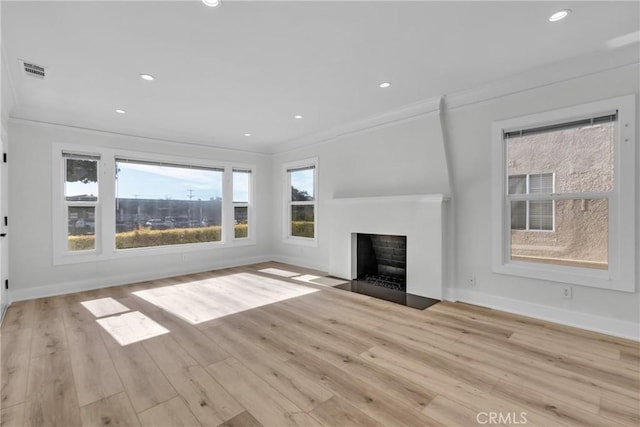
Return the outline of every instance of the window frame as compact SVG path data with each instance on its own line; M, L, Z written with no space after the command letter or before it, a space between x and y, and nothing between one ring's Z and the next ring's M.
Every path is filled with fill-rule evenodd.
M101 252L101 231L99 226L100 222L100 211L102 199L100 192L102 161L102 157L100 154L83 150L71 149L73 150L61 150L61 176L57 183L61 184L61 191L56 197L62 204L64 227L61 231L64 235L65 239L59 250L69 256L78 258L87 257L93 257ZM69 201L66 199L65 188L67 176L67 159L74 158L82 160L83 156L88 160L95 160L98 191L97 197L95 201ZM68 240L69 208L94 207L94 249L73 251L68 248Z
M492 126L492 232L492 269L495 273L629 292L635 292L636 270L636 147L636 94L632 94L494 122ZM609 193L553 193L550 198L556 200L583 198L608 199L609 219L608 256L608 270L601 270L581 267L534 263L510 259L511 231L509 203L515 199L508 196L508 180L507 147L504 132L559 124L615 112L619 113L614 140L614 179L613 190Z
M283 175L284 207L285 207L283 228L284 232L284 242L297 245L318 247L318 184L318 158L314 158L307 159L284 163L283 166ZM301 169L306 167L313 167L314 173L314 201L291 201L291 169ZM291 212L293 206L314 206L314 238L295 236L291 235Z
M53 265L61 265L142 256L154 256L168 254L180 254L231 247L256 245L255 207L252 211L253 233L249 239L233 239L232 197L231 172L233 168L251 169L250 186L251 191L250 200L255 200L254 194L256 165L238 162L210 160L198 158L175 156L154 153L85 145L70 144L55 141L52 145L52 261ZM222 237L220 241L122 249L115 249L116 219L116 198L115 171L117 158L124 158L134 161L160 162L169 164L223 169L222 190ZM65 170L62 155L63 151L81 155L101 156L98 168L98 204L95 221L96 249L85 251L67 251L67 234L64 195Z
M233 226L230 232L231 232L231 240L238 244L248 242L253 242L255 239L255 208L254 199L255 175L254 166L249 165L241 166L235 165L231 167L230 176L230 180L231 194L230 198L231 202L231 209L230 218L235 227L235 207L247 207L247 219L248 233L246 237L235 238L235 229ZM233 174L235 172L245 172L249 174L248 189L248 202L237 202L233 200L234 185Z

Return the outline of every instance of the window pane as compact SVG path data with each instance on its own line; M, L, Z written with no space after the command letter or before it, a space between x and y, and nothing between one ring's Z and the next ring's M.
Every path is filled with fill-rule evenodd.
M526 207L527 201L515 201L511 203L511 230L526 230Z
M68 207L68 234L67 232L68 250L73 251L91 250L95 249L95 207Z
M314 179L315 169L305 169L307 170L294 171L290 172L291 192L292 190L291 201L313 201L315 197L314 192Z
M244 238L248 237L248 207L244 206L235 206L234 209L234 238Z
M314 238L314 205L295 205L291 207L291 236L300 237Z
M98 171L97 173L98 163L96 160L90 160L70 158L65 158L65 199L68 201L97 201L98 191Z
M117 162L116 191L116 248L119 249L221 241L222 207L222 171L175 166L147 164L131 162Z
M614 168L613 157L615 122L585 126L527 135L519 137L511 137L507 139L508 161L508 175L538 174L542 172L555 172L555 192L561 193L572 192L607 192L613 189ZM548 183L538 182L532 179L530 185L533 193L533 188L548 188ZM539 179L548 179L548 173L546 177L538 175ZM543 187L535 187L540 183Z
M608 269L608 225L609 215L607 199L592 199L588 200L561 200L555 201L555 229L553 233L542 233L523 230L511 230L511 259L515 260L602 269ZM547 205L534 208L540 211L548 210L550 201L535 201Z
M526 194L526 175L518 175L516 176L509 176L508 182L509 190L509 194Z
M233 202L249 203L249 184L250 172L245 172L233 171Z
M553 173L546 173L544 174L531 174L529 177L529 193L533 194L538 193L553 193Z
M553 230L553 206L554 202L549 200L539 201L529 201L529 230L542 230L549 231Z

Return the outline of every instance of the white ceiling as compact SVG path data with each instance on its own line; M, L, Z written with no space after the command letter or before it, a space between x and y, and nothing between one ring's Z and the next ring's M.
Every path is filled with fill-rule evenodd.
M208 8L198 0L166 2L98 2L94 1L2 2L2 41L15 96L14 117L129 134L269 153L276 144L295 141L326 130L436 96L472 89L538 67L608 49L607 41L640 30L639 2L560 2L556 1L464 2L346 2L233 2L228 0L219 8ZM19 68L19 58L47 67L46 80L29 77ZM565 20L554 24L546 20L551 13L567 6L574 12ZM137 75L150 72L157 80L145 83ZM394 83L389 89L377 88L382 80ZM118 107L127 111L126 116L114 113ZM302 121L293 118L294 114L304 114Z

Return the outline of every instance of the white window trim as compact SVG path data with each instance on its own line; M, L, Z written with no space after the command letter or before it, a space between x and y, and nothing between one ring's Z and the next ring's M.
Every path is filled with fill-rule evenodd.
M252 214L253 232L249 238L233 239L233 215L231 178L232 168L252 169L250 180L250 203L254 199L255 165L242 163L199 159L135 151L113 149L104 147L59 143L53 143L52 148L52 225L53 265L60 265L143 256L154 256L166 254L180 254L231 247L256 245L255 217L256 209L249 209ZM134 160L153 161L224 169L223 176L222 239L216 242L197 243L125 249L115 249L116 222L115 203L115 158L124 158ZM100 156L98 183L99 187L95 226L96 240L96 249L88 251L68 251L67 242L66 204L64 200L64 169L62 152Z
M231 209L230 216L232 224L235 225L235 216L234 207L248 207L248 216L247 220L248 226L248 237L236 238L233 225L231 228L231 239L235 246L241 246L247 244L255 244L255 226L256 222L255 209L255 194L254 190L255 186L255 165L244 165L234 163L234 164L230 171L230 185L226 186L232 190L230 191ZM249 176L249 187L248 202L233 202L233 169L245 170L250 171Z
M283 225L284 243L306 246L318 247L318 224L319 220L318 211L318 179L319 175L318 170L318 157L313 158L290 162L283 164L283 194L285 211L283 216L284 220ZM290 199L291 195L291 187L290 176L287 170L292 169L305 167L308 166L314 166L314 201L308 202L296 202L297 205L314 205L314 238L299 237L291 235L291 209L292 203Z
M492 229L493 233L492 246L492 270L497 273L600 288L630 292L635 292L636 260L636 147L636 95L633 94L536 114L494 122L492 128L493 143L492 148ZM618 110L618 124L614 144L614 189L608 198L609 202L609 212L608 271L586 268L532 263L510 260L510 225L506 191L508 175L506 169L506 144L502 134L506 131L549 125L572 121L609 113ZM571 198L571 194L555 195L554 199ZM602 193L597 193L597 197L602 197ZM589 194L579 193L584 197Z
M104 164L101 154L96 150L89 149L83 146L66 145L57 149L54 147L55 164L53 170L52 208L53 251L54 259L64 257L75 262L94 261L101 255L103 238L102 230L99 226L101 222L101 209L103 202L103 195L99 192L104 168ZM96 202L68 202L65 197L66 165L66 160L62 152L72 153L81 156L85 155L99 157L97 168L98 186L98 198ZM95 248L90 250L74 251L69 251L67 242L68 228L68 207L95 207L94 222L94 228Z

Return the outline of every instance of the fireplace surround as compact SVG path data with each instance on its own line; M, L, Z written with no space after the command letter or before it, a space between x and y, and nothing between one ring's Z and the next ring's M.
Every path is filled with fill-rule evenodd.
M443 234L445 229L444 214L446 197L440 193L418 195L346 198L328 200L326 206L327 215L323 218L329 218L330 235L329 250L329 273L333 276L348 280L356 280L358 275L357 262L357 248L358 234L375 234L393 236L406 236L406 293L434 299L441 300L445 270L445 252Z

